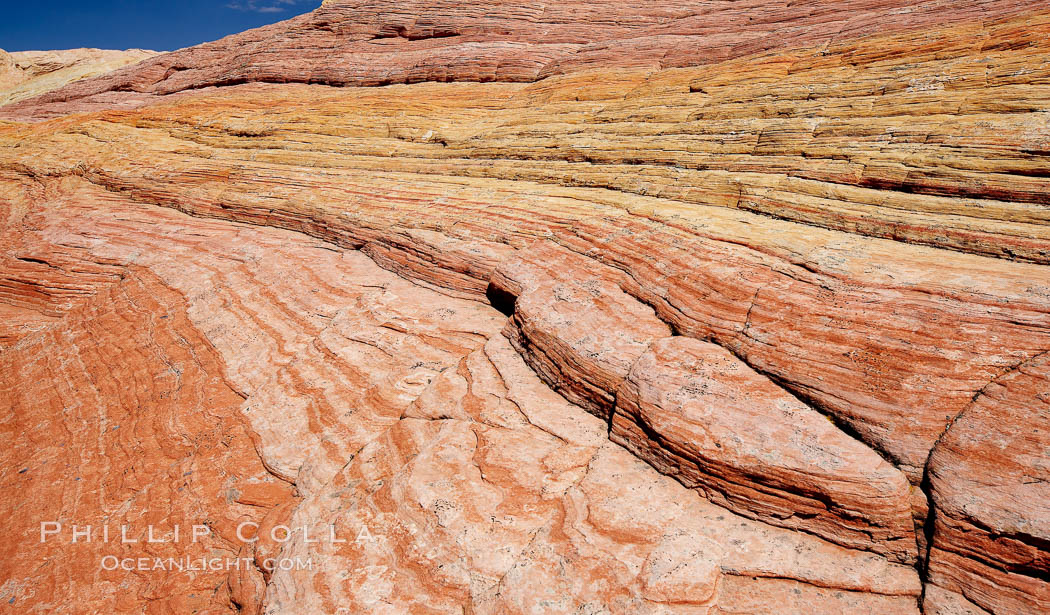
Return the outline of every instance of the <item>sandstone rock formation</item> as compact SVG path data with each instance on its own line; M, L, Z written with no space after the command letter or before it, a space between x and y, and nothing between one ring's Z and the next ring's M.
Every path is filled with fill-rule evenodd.
M480 613L851 613L1026 614L1050 611L1050 17L1044 6L1015 0L654 3L364 2L337 0L295 19L155 58L0 108L0 333L3 511L16 538L2 542L0 603L19 612ZM201 541L73 542L72 524L106 526L208 527ZM244 565L190 572L105 570L105 558L230 557ZM63 522L62 530L41 542L42 522ZM275 569L276 561L310 561L310 569Z
M72 49L57 51L29 51L9 53L0 49L0 106L37 96L59 88L71 82L102 75L157 55L156 52L137 49L123 51L91 49Z
M1007 612L1050 612L1050 596L1046 588L1047 553L1050 506L1050 483L1047 479L1050 438L1050 353L1044 353L985 386L939 441L929 461L929 480L936 514L929 572L935 583L969 596L974 602Z
M655 457L654 465L687 485L700 488L710 500L773 524L808 531L848 546L876 551L901 561L914 563L915 545L907 478L873 451L851 439L816 412L753 371L721 347L681 336L659 340L632 366L631 373L618 392L617 410L612 423L612 439L646 460Z

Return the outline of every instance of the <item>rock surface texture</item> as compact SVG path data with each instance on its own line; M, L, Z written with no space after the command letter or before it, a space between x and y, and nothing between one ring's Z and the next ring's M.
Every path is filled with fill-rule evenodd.
M1013 0L927 0L615 2L331 2L304 16L83 79L83 61L1 56L0 165L0 508L9 532L0 545L0 610L15 613L371 613L850 614L1027 615L1050 610L1050 12L1043 4ZM177 559L222 563L174 570L157 563Z
M137 49L123 51L91 49L73 49L57 51L31 51L8 53L0 49L0 105L6 105L47 93L72 82L101 75L157 55L156 52Z

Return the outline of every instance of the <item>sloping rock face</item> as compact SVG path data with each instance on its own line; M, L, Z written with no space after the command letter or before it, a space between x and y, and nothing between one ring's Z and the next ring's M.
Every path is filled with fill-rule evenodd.
M613 419L612 438L643 458L655 457L657 467L704 492L710 500L773 524L805 530L852 547L870 549L904 562L914 563L915 544L909 499L909 485L904 475L868 448L846 436L820 415L754 372L720 346L680 337L660 339L636 362L618 394L617 414Z
M6 105L44 94L72 82L102 75L131 64L156 56L157 52L135 49L126 50L73 49L56 51L31 51L8 53L0 49L0 105Z
M1050 262L1050 11L1017 1L739 3L368 3L339 0L292 20L153 59L0 108L0 336L1 511L12 530L2 544L0 604L13 612L278 613L853 613L1024 614L1050 612Z
M931 552L930 575L938 584L964 594L977 603L1001 606L1003 612L1045 612L1050 610L1050 595L1046 590L1048 530L1050 526L1050 483L1046 480L1050 447L1050 353L1044 353L989 384L956 420L936 446L929 463L930 488L936 508L935 537Z
M1030 6L1016 0L924 0L918 3L901 0L859 0L786 3L779 0L701 0L687 3L659 0L640 7L598 0L551 4L511 2L504 0L476 2L408 0L394 6L361 0L326 0L318 10L295 19L165 55L98 80L63 89L23 107L29 117L45 117L70 110L111 106L114 93L134 93L116 98L137 101L181 91L250 82L307 83L334 85L379 85L433 81L496 81L531 82L547 76L594 68L637 67L653 70L705 64L785 47L818 47L871 34L922 29L963 19L976 21L1032 11Z

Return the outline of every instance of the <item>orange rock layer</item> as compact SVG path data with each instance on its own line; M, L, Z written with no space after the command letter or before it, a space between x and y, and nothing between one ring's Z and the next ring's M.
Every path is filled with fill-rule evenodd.
M11 488L0 504L18 539L6 542L0 601L27 612L422 612L801 613L1035 613L1050 610L1050 425L1047 353L1050 349L1050 157L1050 13L1023 2L755 2L649 6L428 3L391 6L338 1L294 20L171 54L5 108L0 133L0 211L5 231L0 266L0 384L5 443L0 474ZM88 525L208 525L208 539L193 544L80 544L61 534L37 544L42 521ZM170 555L245 557L252 565L199 575L99 571L103 555ZM310 570L269 570L273 558L310 560ZM348 542L310 541L332 526L350 534ZM264 538L246 543L234 530L247 520ZM287 542L266 535L277 527L293 528Z

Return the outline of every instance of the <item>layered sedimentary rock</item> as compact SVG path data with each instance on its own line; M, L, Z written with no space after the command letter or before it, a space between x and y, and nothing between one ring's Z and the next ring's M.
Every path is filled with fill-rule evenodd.
M141 571L137 578L104 562L102 558L201 558L231 552L229 543L240 521L260 522L268 509L291 499L295 489L267 472L254 449L252 431L237 409L244 400L224 379L222 360L190 321L184 298L147 269L129 268L120 283L112 284L67 314L62 325L34 336L0 355L0 367L9 376L2 387L4 488L12 493L2 504L8 536L3 542L4 571L3 600L9 612L136 612L148 603L152 612L196 612L213 605L215 587L225 584L225 572L208 571L195 575L153 575ZM205 520L212 532L194 541L192 526ZM165 541L142 547L151 538Z
M573 611L582 603L604 604L614 611L701 612L751 601L753 612L777 613L786 598L801 612L815 607L850 612L915 613L920 587L917 571L874 554L745 519L702 499L608 441L607 424L549 390L498 331L505 318L494 308L420 287L379 268L360 252L339 250L285 231L200 220L160 208L146 208L72 178L52 186L42 209L25 213L14 252L33 255L45 272L53 250L78 262L52 260L74 270L83 268L82 289L92 294L44 330L28 333L2 353L11 368L36 370L5 388L11 440L23 439L4 463L30 507L5 499L19 540L10 543L8 595L21 607L89 612L147 607L153 612L198 608L301 613L305 605L325 613L339 608L449 611L473 601L480 612ZM107 572L102 581L125 590L95 594L89 589L102 556L232 557L255 564L175 583L153 571L130 583L117 572ZM180 542L142 551L135 545L117 551L107 543L72 544L70 520L130 528L140 540L149 524L166 530L209 519L214 543L188 549ZM290 542L242 543L235 532L243 522L257 524L263 537L278 525L297 529ZM49 566L37 570L39 522L66 519L63 533L47 537ZM265 562L278 556L316 562L314 570L266 570ZM120 282L97 282L89 265L100 261L120 272ZM111 494L109 477L130 475L140 480ZM301 527L315 539L336 526L341 543L305 539ZM202 434L172 411L191 408ZM128 447L128 456L98 460L111 446ZM86 354L70 359L49 352L64 345ZM83 431L60 436L67 422L83 422ZM71 608L64 599L78 594L95 597ZM84 567L70 571L63 563L75 559ZM579 583L597 574L597 585ZM452 567L433 581L434 570ZM548 576L561 565L561 580Z
M616 283L617 271L590 264L577 254L543 240L500 265L488 294L496 300L513 300L513 314L505 333L536 372L566 397L608 422L611 438L661 470L730 509L778 525L802 529L855 548L870 549L906 562L916 560L909 485L905 475L736 357L717 345L677 336L650 309L624 293Z
M686 4L665 0L639 6L593 0L552 5L498 0L472 3L411 1L394 6L359 0L328 0L317 10L294 19L169 54L91 82L66 88L25 107L31 117L44 117L74 109L111 106L115 100L144 101L155 95L248 82L309 83L332 85L377 85L431 81L533 81L548 76L588 69L627 66L654 69L699 65L786 47L816 47L871 34L919 30L963 19L977 22L1032 11L1026 3L1015 0L926 0L916 3L899 0L857 0L795 4L771 0L702 0Z
M931 578L939 585L954 590L990 613L1029 613L1050 611L1050 590L1046 583L1048 532L1050 528L1050 353L1044 353L989 384L951 426L935 447L929 463L929 480L936 511L930 567Z
M567 398L608 421L615 410L617 391L626 378L632 366L654 341L671 335L671 330L652 310L623 292L615 282L616 274L550 242L540 241L501 265L488 291L490 295L513 301L513 314L505 332L518 350L544 379Z
M44 94L72 82L101 75L157 55L154 51L135 49L125 50L71 49L56 51L27 51L10 53L0 50L0 105L6 105Z
M818 539L748 521L697 498L682 498L682 489L607 440L604 422L584 414L549 391L503 338L496 337L443 375L409 408L403 421L365 449L331 482L331 493L319 494L302 505L295 522L315 522L340 514L377 530L384 538L345 545L295 545L292 552L320 554L355 568L356 579L346 584L335 570L308 578L286 573L275 578L267 596L280 613L298 603L323 613L337 605L373 612L410 612L424 604L436 612L458 612L462 604L490 613L578 612L581 604L612 612L693 613L751 612L764 613L826 609L837 612L915 612L907 568L877 557L836 547Z
M0 270L0 342L8 442L2 474L32 505L2 500L21 535L31 536L56 501L77 503L57 516L111 521L211 519L213 550L254 564L196 578L111 574L117 594L98 597L91 608L268 612L367 612L854 613L1032 613L1048 607L1046 367L1050 341L1047 209L1050 15L1024 2L756 2L631 6L603 2L560 5L333 2L296 19L157 58L0 109L0 194L5 232ZM75 612L62 598L92 585L91 571L61 565L79 553L68 541L34 549L8 544L3 602ZM282 557L312 560L316 570L270 570L265 562ZM86 459L95 472L70 483L55 467ZM124 443L98 426L130 421L140 433ZM229 532L245 519L265 538L248 544ZM191 489L179 470L196 462L210 468ZM162 494L164 514L146 505L140 490ZM309 540L339 526L350 541ZM198 426L201 411L216 415L217 431ZM135 475L114 492L104 475ZM295 528L286 542L265 536L277 527ZM134 453L92 462L114 445Z
M659 339L635 364L617 394L617 409L612 421L612 438L639 456L653 461L663 472L701 490L711 501L777 525L805 530L854 548L870 549L906 562L914 562L915 544L907 477L867 447L844 434L826 419L716 345L682 337Z

